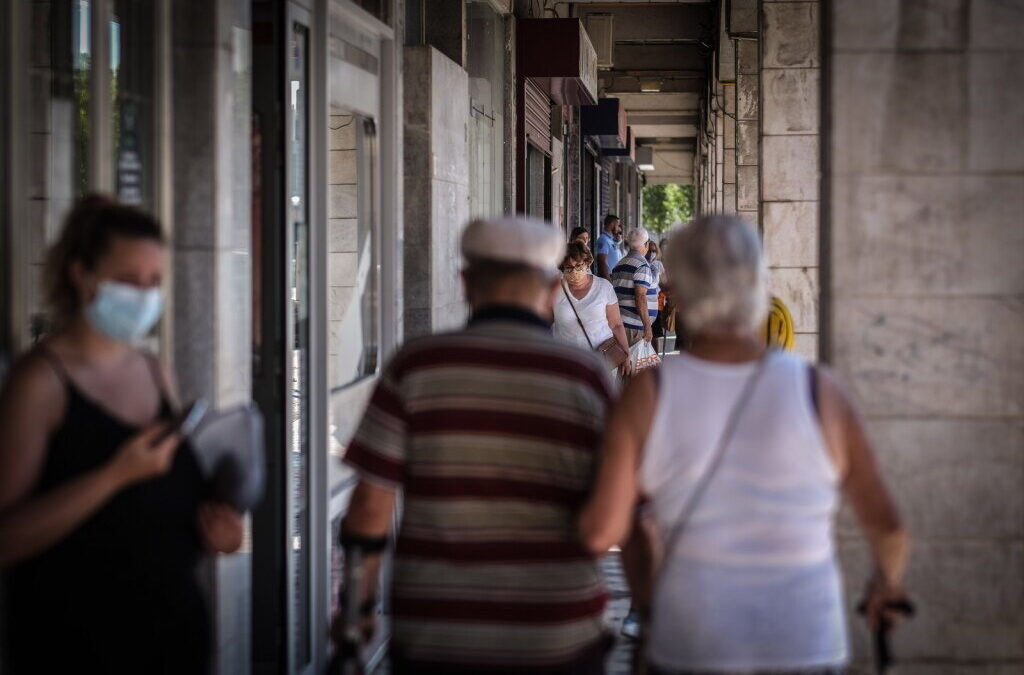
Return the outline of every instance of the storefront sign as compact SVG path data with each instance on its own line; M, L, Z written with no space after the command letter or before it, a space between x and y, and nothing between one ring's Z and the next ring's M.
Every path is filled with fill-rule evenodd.
M563 19L521 19L516 23L518 64L519 74L533 80L545 91L555 103L562 105L594 105L597 101L597 60L596 53L580 20L576 18Z

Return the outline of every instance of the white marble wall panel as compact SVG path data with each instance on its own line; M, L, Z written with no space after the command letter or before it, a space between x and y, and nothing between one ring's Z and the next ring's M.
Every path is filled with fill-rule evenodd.
M769 265L773 267L817 267L819 256L819 220L818 216L819 204L813 201L802 202L766 202L763 206L763 234L765 254Z
M970 5L970 43L972 48L984 50L1017 51L1024 51L1024 42L1020 38L1020 26L1024 25L1024 3L1001 0L971 0Z
M855 3L841 2L834 4L836 24L843 26L843 30L835 35L835 47L840 50L907 51L930 51L949 50L962 48L966 35L964 20L965 0L930 0L926 2L901 2L890 0L859 0Z
M816 362L819 358L819 342L817 333L796 333L793 352L801 356L811 362Z
M915 597L934 599L930 602L918 601L918 614L900 628L894 639L902 673L913 666L919 674L941 672L990 674L1010 665L1020 673L1019 664L1024 658L1024 642L1020 638L1019 626L1024 619L1024 577L1019 573L1024 566L1024 545L1018 540L938 539L916 543L909 565L909 577L915 581L912 587ZM843 539L840 546L844 567L844 578L849 604L853 605L863 594L863 580L870 577L871 569L865 546L858 540ZM854 615L849 619L859 672L872 672L870 662L872 651L871 637L862 620Z
M1024 171L1024 94L1024 51L996 53L971 53L968 58L969 95L968 103L968 165L971 170L1020 172Z
M421 335L456 327L464 321L466 312L459 272L461 265L460 234L469 216L469 101L468 76L463 69L439 52L429 47L406 48L405 163L406 192L405 213L405 331L407 336Z
M762 171L763 201L814 201L818 199L820 179L818 165L819 143L817 134L805 136L762 136L763 167Z
M916 418L912 419L878 419L871 425L871 436L877 447L878 460L889 484L896 488L894 496L910 529L916 537L1005 538L1024 538L1024 491L1016 489L1024 480L1024 423L1017 421ZM856 536L852 514L846 508L839 530L841 536Z
M777 268L770 268L768 286L771 293L784 301L792 316L796 333L813 333L817 331L819 289L817 268Z
M839 173L891 172L959 172L963 167L967 142L966 55L959 53L896 54L892 53L839 52L833 57L834 99L832 107L834 127L839 135L833 145L834 153L833 170Z
M836 293L843 294L848 287L862 293L939 294L961 296L1018 293L1024 286L1024 181L1024 176L985 176L946 175L880 176L852 177L838 183L833 191L835 218L846 225L833 231L834 245L848 256L835 270Z
M763 95L763 133L769 135L817 133L819 122L820 80L818 68L782 69L765 70L762 77Z
M937 417L1018 418L1024 416L1024 351L1021 347L1020 328L1024 323L1024 300L1020 297L949 297L938 295L854 295L849 287L836 296L832 319L835 327L835 364L851 382L867 414L883 417L927 415Z
M759 131L761 170L760 209L764 247L770 268L773 292L788 308L794 320L797 352L815 360L818 355L817 337L819 312L818 245L819 150L820 82L820 49L819 2L763 2L762 7L762 66L759 73L761 121Z
M817 2L775 2L762 4L762 17L761 34L763 45L763 68L814 68L820 65L819 49L820 33Z
M749 166L741 166L737 167L737 208L741 211L751 211L755 212L754 218L756 221L756 212L759 206L758 173L759 166L755 165Z
M329 240L329 247L331 252L353 252L357 250L358 219L354 218L332 218L328 220Z

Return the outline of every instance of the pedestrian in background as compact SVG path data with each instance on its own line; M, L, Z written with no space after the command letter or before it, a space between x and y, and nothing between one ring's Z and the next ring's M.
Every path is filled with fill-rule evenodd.
M624 326L620 314L617 295L611 283L605 279L586 273L593 261L593 256L587 247L578 242L569 244L566 256L561 265L564 282L563 291L555 298L553 331L556 338L588 350L602 350L610 340L616 341L622 351L613 352L627 357L629 349ZM629 373L630 363L628 358L613 368L622 377Z
M93 196L77 204L46 261L45 288L57 329L14 365L0 398L0 565L4 566L6 649L11 673L202 673L208 670L211 629L196 578L196 565L203 551L232 552L241 545L242 518L229 507L205 502L197 459L168 425L175 407L173 381L153 356L132 345L151 331L162 311L161 285L166 266L166 248L160 225L145 213Z
M573 229L569 238L569 243L580 242L589 248L590 242L590 233L585 227L577 227Z
M595 354L555 340L547 318L563 284L557 267L566 253L562 234L543 221L512 219L471 222L462 236L465 291L473 312L466 329L411 341L401 348L384 371L345 458L361 475L342 527L342 542L384 542L391 527L397 495L402 492L403 503L392 576L391 673L509 672L586 675L604 673L603 584L595 557L579 543L573 517L589 490L611 393L607 367ZM361 607L373 608L380 553L369 556Z
M649 232L643 228L637 228L629 231L625 238L630 250L620 261L613 272L611 281L616 291L624 324L626 328L628 342L630 347L642 340L649 342L653 341L653 322L658 312L658 284L655 272L646 258L649 241Z
M646 498L656 523L656 541L647 544L659 559L640 573L652 577L653 595L639 598L648 611L649 636L645 654L652 673L840 673L848 659L844 604L832 530L841 495L847 497L869 542L876 567L866 596L868 622L892 620L885 607L904 598L902 584L909 541L877 467L872 446L850 401L831 374L790 353L768 351L760 332L767 309L766 272L756 232L735 217L711 216L674 233L666 265L680 300L680 317L693 337L690 353L668 356L657 374L646 372L633 379L611 415L597 484L580 517L581 537L596 554L628 538L638 499Z
M604 220L603 229L594 248L598 266L598 275L610 281L612 272L619 262L623 254L620 247L622 240L622 226L618 217L613 214L607 214Z

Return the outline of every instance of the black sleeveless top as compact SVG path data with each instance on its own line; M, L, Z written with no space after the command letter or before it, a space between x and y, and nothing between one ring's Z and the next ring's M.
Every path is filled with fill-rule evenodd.
M4 578L6 646L12 673L86 672L91 673L204 673L208 671L210 631L208 615L195 577L202 550L197 525L197 509L202 497L202 480L192 449L184 444L176 453L170 470L160 477L135 484L121 491L64 539L43 552L11 568ZM39 495L106 463L125 441L141 430L114 417L77 388L55 355L40 347L63 382L67 393L67 408L63 421L49 438L43 469L32 494ZM147 357L161 396L159 419L168 419L172 414L155 360Z

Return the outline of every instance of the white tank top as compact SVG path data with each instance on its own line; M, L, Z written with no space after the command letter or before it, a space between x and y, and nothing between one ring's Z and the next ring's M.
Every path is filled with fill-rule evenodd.
M828 453L812 403L807 362L789 353L771 354L714 476L693 511L673 551L668 551L655 587L648 658L661 668L702 670L785 669L845 664L848 650L839 573L834 551L832 525L838 502L838 476ZM642 491L648 496L664 543L712 456L730 413L757 364L718 364L681 354L667 357L661 367L657 408L639 471Z

